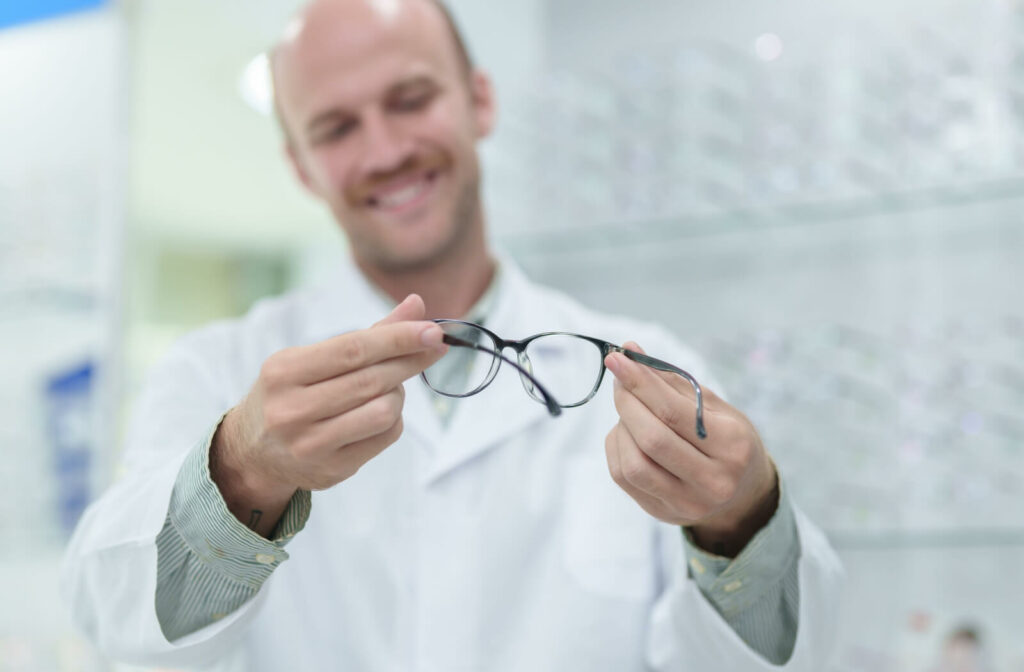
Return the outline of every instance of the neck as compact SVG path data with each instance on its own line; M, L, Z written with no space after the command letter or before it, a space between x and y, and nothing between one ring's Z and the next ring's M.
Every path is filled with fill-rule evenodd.
M381 269L356 258L356 264L367 278L397 303L412 293L420 295L426 306L426 319L443 318L462 318L483 294L494 276L495 261L482 245L479 250L470 255L455 255L451 258L426 266L397 271Z

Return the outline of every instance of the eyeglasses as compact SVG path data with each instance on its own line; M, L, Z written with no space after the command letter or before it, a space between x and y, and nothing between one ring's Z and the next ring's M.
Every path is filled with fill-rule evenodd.
M421 373L421 378L430 389L443 396L461 398L472 396L482 391L494 380L502 361L517 369L523 386L530 397L545 405L552 416L560 415L561 409L581 406L593 398L600 386L606 370L604 359L613 352L621 353L629 359L654 369L680 375L694 388L696 402L696 432L701 439L707 436L703 420L702 390L697 381L687 372L666 362L593 337L563 332L546 332L518 340L505 340L479 324L457 320L435 319L444 332L443 342L454 347L439 361ZM508 347L516 352L516 362L500 354Z

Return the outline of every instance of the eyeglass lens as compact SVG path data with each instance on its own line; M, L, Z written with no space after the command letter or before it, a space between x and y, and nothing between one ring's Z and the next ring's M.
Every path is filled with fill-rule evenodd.
M577 405L587 400L601 376L602 356L600 348L589 341L570 335L555 334L532 339L523 352L517 353L518 363L535 377L562 407ZM490 382L496 372L500 360L490 354L463 347L452 347L442 359L424 371L424 378L428 385L437 392L449 396L468 396ZM475 327L455 322L440 324L445 333L463 340L496 350L498 346L488 333ZM544 404L543 396L526 375L519 374L525 390L536 400Z
M534 375L562 407L577 405L587 400L598 383L602 370L602 352L599 346L587 340L566 334L552 334L538 337L530 341L519 357L519 363ZM520 376L525 389L536 400L543 401L526 376Z
M435 391L444 395L457 397L466 396L474 393L487 384L496 372L500 360L493 355L466 347L452 347L444 357L423 372L424 381ZM465 341L492 349L496 349L496 344L487 333L475 327L455 322L444 322L439 324L445 333Z

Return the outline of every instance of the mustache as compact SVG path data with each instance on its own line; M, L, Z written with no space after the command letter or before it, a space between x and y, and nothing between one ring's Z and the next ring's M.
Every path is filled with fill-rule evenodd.
M378 188L415 173L430 173L446 166L449 162L441 152L432 152L428 154L420 154L407 157L398 165L391 169L372 172L354 186L352 193L356 198L361 200L371 197Z

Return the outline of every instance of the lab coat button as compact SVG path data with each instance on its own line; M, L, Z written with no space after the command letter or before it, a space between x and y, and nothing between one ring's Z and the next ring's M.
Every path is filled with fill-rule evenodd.
M256 554L255 559L258 563L265 564L272 564L276 559L274 555L260 553L262 554Z

